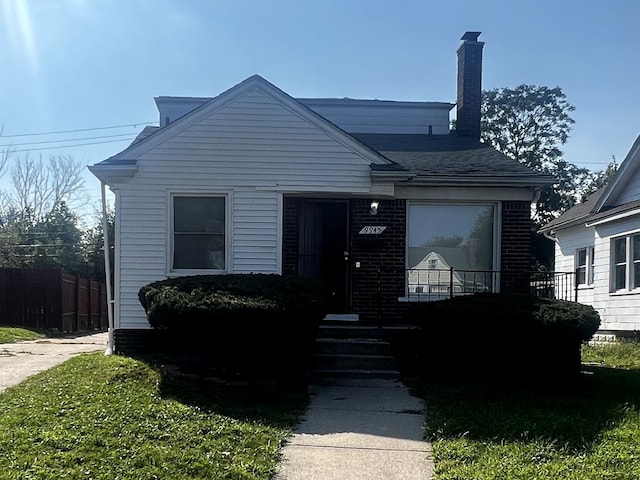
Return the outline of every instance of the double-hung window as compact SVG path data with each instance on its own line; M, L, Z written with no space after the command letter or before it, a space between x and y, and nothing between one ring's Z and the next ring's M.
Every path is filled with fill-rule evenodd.
M629 291L640 287L640 233L638 233L612 239L611 244L611 291Z
M587 247L585 248L581 248L576 251L575 263L576 267L577 283L579 285L592 285L594 277L594 247Z
M171 270L213 270L224 271L226 267L226 197L222 195L172 195L172 203L171 236L172 240L171 265Z

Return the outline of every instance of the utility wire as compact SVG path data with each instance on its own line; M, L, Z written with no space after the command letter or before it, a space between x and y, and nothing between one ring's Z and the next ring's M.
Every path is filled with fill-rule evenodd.
M0 135L0 137L5 138L23 137L30 136L55 135L58 134L69 133L73 133L91 131L111 129L130 127L137 128L138 125L152 125L158 122L140 122L131 124L100 127L59 131L44 132L38 133L30 133L7 135Z
M47 150L85 146L117 142L130 141L134 139L135 135L128 138L117 140L110 140L95 142L83 143L75 144L63 145L48 147L43 147L31 148L23 149L11 150L12 153L25 152L29 152L39 150Z
M85 137L70 139L63 139L43 141L30 142L9 144L0 144L0 147L9 147L31 145L35 145L53 143L61 143L63 142L91 140L120 137L129 136L133 135L130 133L122 133L124 134L119 134L100 136L89 137Z

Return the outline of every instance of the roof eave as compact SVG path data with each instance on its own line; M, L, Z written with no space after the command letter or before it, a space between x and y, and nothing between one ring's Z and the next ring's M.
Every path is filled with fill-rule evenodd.
M503 187L507 186L516 187L528 187L539 188L552 185L553 181L539 178L513 177L498 178L494 177L482 177L451 175L418 175L410 181L411 183L420 185L449 186L471 185L488 186L496 186Z
M591 215L584 215L577 218L573 218L569 220L541 228L536 231L539 233L548 233L552 234L559 230L561 230L583 224L585 224L586 219Z
M416 177L416 174L411 172L405 171L377 171L372 169L371 173L371 177L372 181L393 181L404 182L409 181Z
M597 226L606 223L638 215L640 214L640 208L636 208L616 213L611 215L596 219L590 222L586 222L585 225L587 227Z
M113 183L115 179L126 179L134 176L138 169L137 164L122 165L104 164L95 164L97 165L88 166L89 171L103 183L109 185Z

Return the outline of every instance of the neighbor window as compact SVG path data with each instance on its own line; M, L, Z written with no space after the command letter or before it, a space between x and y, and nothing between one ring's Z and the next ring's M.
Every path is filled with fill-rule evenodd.
M576 250L576 255L575 261L576 269L576 280L578 285L592 285L594 276L594 247L587 247Z
M636 288L640 288L640 233L612 239L612 246L611 265L612 291L628 290L632 290Z
M172 269L177 270L199 269L214 270L225 270L225 241L226 209L224 196L182 196L174 195L172 198L173 202L172 235L173 242Z
M496 236L496 209L494 205L458 204L412 204L408 206L407 263L408 294L416 293L443 295L489 291L493 290L493 275L495 256L494 240Z

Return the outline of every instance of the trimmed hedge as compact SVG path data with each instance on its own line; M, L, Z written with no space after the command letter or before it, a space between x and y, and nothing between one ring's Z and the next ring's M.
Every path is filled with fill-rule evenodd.
M178 277L152 283L141 288L138 297L147 314L149 323L154 329L164 331L185 351L206 355L211 365L234 374L254 377L300 375L305 356L317 331L317 327L325 314L325 296L321 285L314 280L270 274L227 274Z
M406 322L417 327L411 338L406 340L400 349L406 367L438 380L482 380L493 379L514 381L533 378L550 379L578 374L581 368L580 355L582 343L591 339L600 326L600 316L593 307L569 301L538 298L526 294L484 293L411 305L404 317Z

